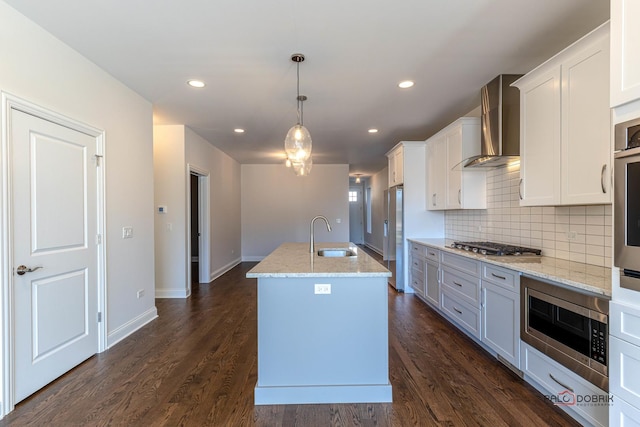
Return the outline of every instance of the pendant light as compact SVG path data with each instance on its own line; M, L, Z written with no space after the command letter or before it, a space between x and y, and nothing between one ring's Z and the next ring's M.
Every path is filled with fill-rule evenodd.
M297 175L301 175L296 171L301 169L294 166L308 161L311 156L312 144L312 140L308 130L303 124L303 102L307 100L306 95L300 95L300 75L299 70L300 64L305 59L304 55L299 53L291 55L291 60L296 63L297 75L297 123L288 132L285 139L284 146L287 157L292 163Z

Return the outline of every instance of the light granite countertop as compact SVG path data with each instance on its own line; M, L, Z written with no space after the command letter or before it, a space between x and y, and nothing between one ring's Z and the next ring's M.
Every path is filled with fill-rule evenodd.
M452 240L429 238L425 239L417 238L410 238L409 241L452 253L522 272L525 275L550 281L607 297L611 298L611 289L612 275L611 268L597 266L549 257L543 256L538 257L532 256L519 257L515 256L491 256L478 254L458 249L451 248Z
M377 261L355 245L351 243L315 243L315 253L311 254L309 250L309 243L284 243L245 274L247 278L276 277L290 278L297 277L390 277L392 273ZM326 248L347 248L357 253L357 257L321 257L317 255L317 250Z

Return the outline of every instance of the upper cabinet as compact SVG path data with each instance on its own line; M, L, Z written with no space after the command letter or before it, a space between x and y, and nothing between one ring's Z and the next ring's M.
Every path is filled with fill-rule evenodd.
M638 25L638 16L640 16L640 2L636 0L611 0L611 21L611 67L610 106L615 107L635 100L640 99L640 25Z
M388 167L389 179L388 177L389 187L403 184L404 178L404 161L403 146L399 144L398 146L388 153L387 152L388 162Z
M608 22L592 32L529 73L514 83L520 90L521 120L520 156L521 160L520 204L524 206L590 204L611 204L611 149L609 95L609 27Z
M459 209L486 209L486 171L477 169L466 170L462 168L462 161L470 157L480 154L480 119L475 117L463 117L443 129L427 141L426 159L428 184L427 189L427 209L432 210Z

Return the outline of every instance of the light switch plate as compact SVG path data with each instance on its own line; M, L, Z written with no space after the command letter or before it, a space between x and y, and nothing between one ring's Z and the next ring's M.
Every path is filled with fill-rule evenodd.
M123 227L122 232L122 238L124 239L128 239L133 238L133 227L129 226L125 226L127 227Z

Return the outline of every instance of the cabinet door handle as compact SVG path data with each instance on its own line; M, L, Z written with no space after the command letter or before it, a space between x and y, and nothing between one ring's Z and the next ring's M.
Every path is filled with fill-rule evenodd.
M432 206L436 206L436 194L435 192L432 196Z
M453 281L454 284L460 287L464 286L463 285L455 281Z
M491 273L492 276L503 280L507 280L505 279L507 278L499 275L494 274L496 273Z
M549 373L549 377L555 382L567 390L568 390L573 393L574 391L574 389L566 385L560 381L555 378L551 373Z
M463 312L456 307L455 306L453 307L454 311L455 311L459 314L463 314Z
M461 204L461 189L459 189L458 192L458 204L462 205Z
M603 164L601 172L601 186L602 192L606 194L606 189L604 180L605 178L605 173L607 166L606 164Z
M519 182L519 199L522 200L523 200L522 187L523 183L523 179L521 178Z
M435 253L429 252L430 257L431 256L435 256Z

